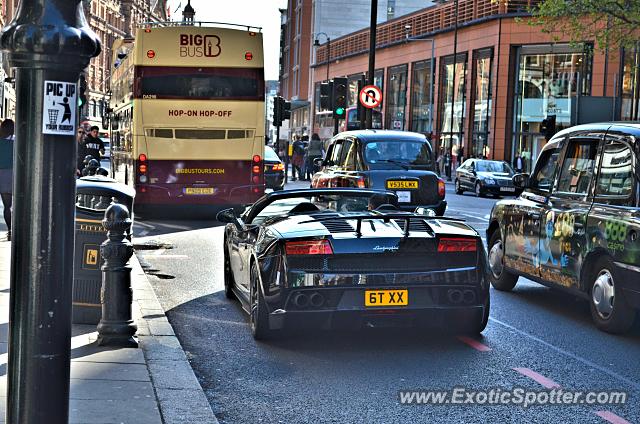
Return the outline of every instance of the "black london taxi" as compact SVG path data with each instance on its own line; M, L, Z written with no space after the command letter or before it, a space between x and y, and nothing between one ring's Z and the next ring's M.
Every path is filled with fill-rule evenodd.
M519 276L524 276L547 286L565 289L589 300L592 318L598 328L609 333L623 333L631 327L640 304L640 192L640 123L608 123L576 126L565 130L554 136L542 150L531 175L517 173L513 178L515 186L524 190L518 199L498 201L493 208L487 233L490 280L495 289L507 291L514 287Z
M423 134L402 131L380 130L361 130L340 133L331 140L324 159L317 159L315 164L321 168L312 178L311 188L322 188L347 187L387 190L395 192L398 198L398 207L402 210L412 211L419 207L433 209L437 215L443 215L446 209L445 184L435 171L435 160L431 145Z

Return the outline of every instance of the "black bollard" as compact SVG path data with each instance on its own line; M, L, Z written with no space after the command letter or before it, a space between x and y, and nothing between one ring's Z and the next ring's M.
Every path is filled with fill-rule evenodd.
M7 381L6 422L13 424L64 424L68 423L70 375L70 352L74 243L75 191L77 109L75 105L79 74L100 51L99 40L86 21L81 0L20 0L14 20L1 31L0 44L10 67L15 69L16 104L13 194L13 211Z
M137 328L132 319L132 311L131 267L126 264L133 254L133 245L127 238L132 223L127 207L121 204L113 203L106 211L102 223L107 232L108 239L101 246L101 255L105 262L102 268L102 286L101 291L102 317L97 327L99 335L97 342L100 346L138 347L138 343L134 336Z

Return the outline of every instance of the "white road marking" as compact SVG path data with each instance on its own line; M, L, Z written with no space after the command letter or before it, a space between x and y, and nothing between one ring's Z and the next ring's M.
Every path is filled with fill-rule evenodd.
M520 335L535 341L565 356L580 362L590 367L598 370L610 376L627 384L636 390L640 390L640 384L632 380L613 371L595 363L587 359L581 357L573 353L556 346L524 331L518 329L500 320L490 317L489 320L498 324Z

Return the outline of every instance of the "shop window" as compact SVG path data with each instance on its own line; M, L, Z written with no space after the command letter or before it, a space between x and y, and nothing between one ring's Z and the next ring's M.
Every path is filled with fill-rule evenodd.
M386 118L385 123L386 129L404 130L405 113L406 103L407 79L407 74L408 68L406 64L388 68L387 87Z
M428 134L433 131L432 125L433 119L432 115L433 109L433 101L432 97L433 91L433 68L430 60L413 63L412 69L412 79L411 120L411 131Z
M441 83L440 120L441 131L440 146L440 150L439 154L449 153L455 162L458 155L458 149L464 146L464 112L466 104L466 88L467 58L466 54L460 54L456 56L455 61L453 56L443 58L440 74Z
M491 86L492 70L492 49L486 49L475 52L474 66L473 86L474 106L471 112L473 115L473 122L471 144L466 154L470 157L488 158L491 154L488 141L489 139L491 116L492 100Z
M588 44L576 47L568 45L556 44L550 45L525 46L518 49L517 78L515 82L514 121L514 141L512 149L512 158L524 158L524 171L531 169L533 162L547 141L542 131L542 121L552 115L556 115L556 131L571 127L571 110L579 89L582 95L589 95L591 90L592 62L592 46Z

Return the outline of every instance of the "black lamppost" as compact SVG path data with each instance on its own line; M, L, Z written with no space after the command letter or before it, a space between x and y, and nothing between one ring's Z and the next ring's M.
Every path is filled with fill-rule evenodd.
M331 59L330 52L331 54L330 47L331 38L325 33L324 32L320 32L316 34L316 37L314 41L314 46L319 48L320 44L319 39L317 38L319 35L323 35L326 39L327 48L326 61L326 81L329 81L329 73L330 57Z
M453 82L452 80L451 110L450 131L447 143L445 143L447 147L446 153L447 163L447 180L452 181L452 159L451 154L453 138L454 111L455 99L455 75L457 60L457 46L458 24L458 0L454 0L454 30L453 53L453 70L452 74ZM463 125L462 121L459 125Z
M80 73L100 51L100 42L87 23L80 0L21 0L14 20L3 30L0 40L2 50L8 53L9 66L16 68L16 137L13 162L20 165L14 168L12 246L10 287L11 291L8 354L7 423L34 424L68 424L70 352L74 243L76 142L78 81Z
M369 57L368 66L367 85L375 85L375 80L374 76L375 72L375 54L376 46L377 24L377 16L378 0L371 0L370 23ZM372 109L367 108L366 110L365 129L372 129L373 113Z

